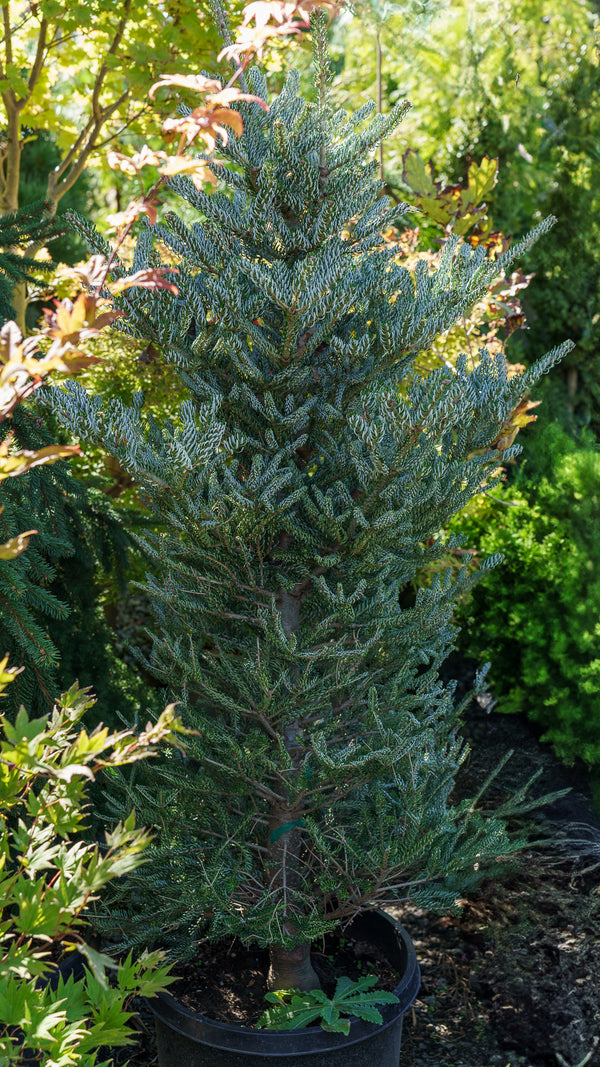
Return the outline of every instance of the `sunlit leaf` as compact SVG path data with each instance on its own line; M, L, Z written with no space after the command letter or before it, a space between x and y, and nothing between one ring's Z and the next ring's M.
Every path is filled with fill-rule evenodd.
M123 211L111 214L105 217L105 222L111 227L121 230L131 225L139 218L145 214L152 225L156 222L157 214L157 203L155 199L148 200L139 198L131 201Z
M408 149L402 157L403 163L402 180L415 192L433 197L438 190L434 179L433 165L431 161L426 165L421 158L419 152L413 149Z
M159 81L153 84L148 94L151 99L159 89L175 86L205 93L218 92L221 90L222 86L220 82L206 77L202 75L192 75L172 74L170 75L162 75Z
M165 277L164 273L167 268L158 268L154 269L148 268L137 272L115 282L110 283L109 287L112 293L118 293L131 288L137 287L152 290L166 289L173 294L178 296L178 290L175 284ZM177 273L177 268L169 268L169 273Z
M38 450L22 450L13 454L8 454L8 438L0 444L0 481L6 478L19 476L26 471L38 466L53 463L60 459L80 454L80 445L65 446L61 445L50 445Z
M29 530L10 539L6 542L0 545L0 560L7 560L15 558L28 548L29 541L31 536L39 532L36 530ZM0 678L0 685L4 684Z

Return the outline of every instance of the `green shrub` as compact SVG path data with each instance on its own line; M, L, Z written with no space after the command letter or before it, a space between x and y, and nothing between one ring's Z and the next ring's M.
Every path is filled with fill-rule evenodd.
M14 724L0 715L0 993L0 1067L21 1064L27 1049L42 1058L35 1061L55 1067L99 1067L98 1046L126 1046L134 1040L129 1002L135 994L151 996L170 983L160 952L146 953L134 962L130 956L120 966L88 944L83 912L107 882L138 867L149 839L145 832L135 829L133 815L114 828L103 848L82 841L87 787L99 770L131 762L153 753L153 745L170 736L174 721L170 707L140 738L128 730L115 735L99 727L90 734L80 727L80 719L95 700L74 684L60 699L50 716L31 720L22 706ZM54 969L53 958L78 948L87 966L82 979L60 977L55 989L47 980ZM0 691L16 677L5 656L0 663ZM109 971L115 971L115 982L108 981Z
M460 533L462 542L484 556L500 552L506 558L502 566L485 574L460 612L463 648L472 656L492 663L491 683L502 712L524 712L543 728L543 737L567 763L581 757L589 766L600 766L600 516L600 453L589 444L575 443L556 426L548 426L534 465L525 464L514 480L493 494L502 504L485 497L481 505L456 519L453 528Z

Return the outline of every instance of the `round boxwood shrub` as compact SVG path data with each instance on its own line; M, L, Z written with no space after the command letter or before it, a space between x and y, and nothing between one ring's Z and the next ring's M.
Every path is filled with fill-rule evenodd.
M491 684L501 712L524 712L544 729L542 736L566 763L581 758L590 766L600 766L600 452L595 442L575 442L554 424L544 430L537 453L503 488L492 493L501 503L487 497L473 512L459 516L453 525L463 544L475 550L482 558L498 552L504 556L504 564L483 574L470 597L460 608L463 649L479 660L491 662Z

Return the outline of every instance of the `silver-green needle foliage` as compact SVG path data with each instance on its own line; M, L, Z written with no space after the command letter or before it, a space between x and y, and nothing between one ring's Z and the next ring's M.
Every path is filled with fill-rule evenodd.
M143 394L134 395L130 405L89 395L74 380L45 393L55 414L84 440L102 444L135 479L142 497L166 531L147 542L156 565L146 584L155 612L152 670L179 701L183 720L192 730L185 758L176 752L113 785L113 800L156 831L152 862L131 876L135 903L117 914L130 940L171 936L182 953L204 936L238 935L246 942L290 946L313 939L361 909L411 899L425 906L448 907L474 881L476 867L511 848L499 812L491 816L449 799L463 757L452 687L440 681L439 670L454 641L452 609L468 578L445 576L410 599L404 593L419 569L441 556L448 519L495 479L500 455L493 443L517 402L566 349L554 350L521 376L508 378L506 360L483 353L474 366L467 356L422 378L415 370L415 356L461 317L549 226L548 220L497 260L450 237L437 270L406 271L382 237L406 212L383 196L373 150L403 119L404 103L382 117L368 103L352 116L329 108L322 25L315 23L318 103L301 99L295 72L266 111L254 103L239 103L245 133L231 137L215 167L220 191L207 195L182 176L169 182L186 209L142 230L131 269L175 263L178 292L129 290L118 300L127 317L119 327L152 343L179 372L188 396L162 426L144 412ZM248 75L249 90L268 100L265 77L255 68ZM81 221L93 249L106 250L101 239Z

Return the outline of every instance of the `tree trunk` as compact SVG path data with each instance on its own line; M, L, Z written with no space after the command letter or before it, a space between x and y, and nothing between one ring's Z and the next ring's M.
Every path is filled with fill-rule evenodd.
M16 103L7 102L4 97L5 107L7 112L6 133L6 147L4 151L4 177L3 186L0 196L0 210L2 214L7 214L17 211L19 206L19 182L21 166L22 138L20 123L20 110Z
M20 108L15 101L10 99L9 94L4 94L3 99L7 115L6 134L7 138L3 162L3 180L0 198L0 214L4 215L16 212L19 207L19 182L21 166L22 138L20 119ZM25 335L25 317L27 306L27 286L25 282L19 282L14 286L11 296L11 300L15 313L15 319L23 335ZM17 247L11 250L18 254L22 251Z
M270 885L283 898L284 911L283 932L291 938L298 932L292 917L297 908L292 897L302 886L301 858L302 834L298 826L301 818L301 811L280 807L274 809L269 825L269 847L271 852L270 875ZM267 981L269 990L296 988L306 990L321 988L319 980L311 965L310 956L310 942L305 942L287 950L282 943L270 944L270 966ZM289 739L286 735L286 747Z
M14 319L19 327L23 336L26 336L26 315L28 303L27 294L27 282L17 282L14 287L11 294L11 300L14 311Z
M291 808L278 807L273 809L269 825L269 848L271 855L269 875L270 886L283 898L284 913L283 933L292 938L298 932L294 922L294 913L297 908L294 901L294 894L302 888L302 862L301 858L302 834L299 825L302 813ZM280 943L269 944L270 964L267 982L269 989L320 989L320 983L311 964L311 941L303 941L290 950ZM292 742L290 735L292 728L288 727L285 732L286 749Z
M282 945L270 945L270 966L267 981L268 989L272 991L293 988L308 991L320 988L319 980L312 966L310 956L310 942L306 942L293 949L285 949Z
M302 861L301 857L302 837L300 826L302 811L290 805L278 804L273 806L269 822L270 884L283 900L284 908L283 933L292 938L296 932L293 917L296 906L292 898L302 887ZM304 942L288 950L280 942L270 945L270 967L267 980L269 990L296 988L305 991L320 988L320 982L310 962L310 942ZM299 628L301 597L280 590L276 602L281 615L283 630L288 637ZM299 767L304 751L302 743L299 739L299 724L293 721L283 729L283 742L295 767ZM288 896L292 897L288 914Z

